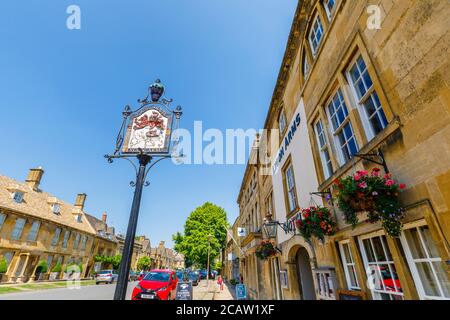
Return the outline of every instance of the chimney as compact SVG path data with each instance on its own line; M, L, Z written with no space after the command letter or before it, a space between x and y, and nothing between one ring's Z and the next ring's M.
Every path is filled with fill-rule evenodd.
M84 194L78 194L76 198L75 205L75 207L79 208L81 210L85 209L84 208L85 202L87 195L83 193Z
M29 185L33 190L37 190L41 181L44 172L43 168L39 166L38 168L34 168L29 170L29 172L28 176L26 180L27 185Z
M107 216L106 212L103 212L102 215L102 220L105 224L106 223L107 217Z

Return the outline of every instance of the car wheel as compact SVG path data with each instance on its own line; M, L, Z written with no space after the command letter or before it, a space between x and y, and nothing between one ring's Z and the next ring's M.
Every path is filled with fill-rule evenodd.
M100 284L98 283L100 282L96 282L96 285Z

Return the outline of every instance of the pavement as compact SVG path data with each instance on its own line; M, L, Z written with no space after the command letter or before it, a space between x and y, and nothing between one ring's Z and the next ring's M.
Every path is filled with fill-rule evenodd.
M236 300L235 293L235 287L228 283L224 282L223 286L223 290L220 290L220 288L218 284L215 284L216 289L214 295L213 300Z
M66 287L47 289L37 289L21 292L0 294L0 300L112 300L114 295L116 284L101 284L97 285L87 285L76 287ZM216 280L209 280L209 285L206 280L202 280L199 285L193 287L193 300L235 300L234 293L234 287L224 282L224 290L221 292ZM132 291L138 282L129 282L126 299L130 300Z

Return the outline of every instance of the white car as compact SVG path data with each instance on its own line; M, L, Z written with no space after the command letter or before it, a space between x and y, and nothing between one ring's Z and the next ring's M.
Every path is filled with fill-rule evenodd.
M118 277L118 273L114 270L100 270L96 275L95 279L97 284L102 283L100 282L108 283L112 284L113 282L117 281Z

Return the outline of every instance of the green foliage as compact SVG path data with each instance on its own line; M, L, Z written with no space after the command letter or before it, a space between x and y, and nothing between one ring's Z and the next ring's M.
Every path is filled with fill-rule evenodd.
M324 207L310 207L302 210L302 219L298 219L296 222L296 225L300 233L306 240L310 240L313 235L322 241L324 241L325 235L329 236L334 235L337 230L337 225L332 216L328 208Z
M217 261L212 268L214 270L221 271L222 269L222 262L218 261Z
M6 273L7 271L7 262L5 258L1 258L0 261L0 274Z
M74 272L78 273L79 272L81 273L83 268L81 263L77 265L78 264L73 263L66 266L65 265L64 272L66 273L70 273Z
M122 257L121 255L110 256L98 255L94 257L94 261L97 262L101 262L106 263L112 265L112 268L116 270L119 268Z
M55 266L52 268L51 272L60 272L62 271L62 267L61 263L57 262Z
M44 260L40 260L37 266L39 268L40 266L41 270L41 273L46 273L48 269L48 265L46 260L42 259Z
M151 264L152 260L147 256L143 256L139 258L137 264L137 270L142 271L142 270L145 271L149 270L151 268Z
M199 265L206 268L208 257L208 248L209 246L208 235L211 235L210 250L210 261L212 262L218 256L225 245L227 230L228 226L226 212L220 207L208 202L194 210L187 219L184 226L184 235L179 232L172 236L175 244L174 249L178 252L183 253L189 265Z
M358 222L357 212L368 212L369 223L374 223L381 221L386 233L393 237L399 237L402 230L402 224L401 220L404 215L404 210L401 205L399 199L399 191L405 188L405 184L399 184L392 179L390 174L386 174L383 178L379 175L380 169L374 168L370 174L366 171L358 171L355 175L346 177L345 179L334 181L338 188L338 206L343 211L347 223L352 224L353 228Z

